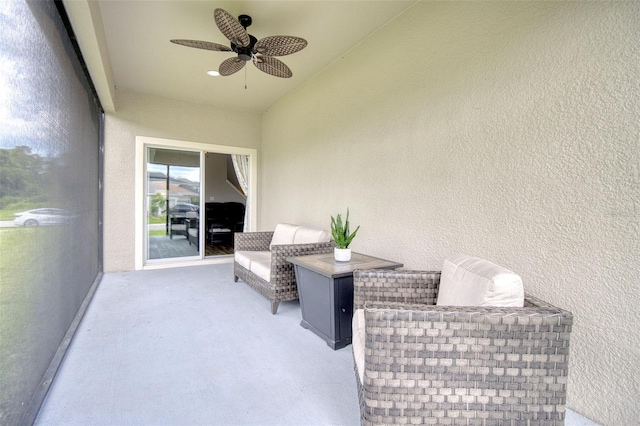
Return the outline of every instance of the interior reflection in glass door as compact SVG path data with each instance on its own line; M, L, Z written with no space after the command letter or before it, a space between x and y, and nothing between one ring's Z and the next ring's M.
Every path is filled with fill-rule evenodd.
M200 152L153 148L147 148L146 222L147 260L152 260L191 257L199 257L199 217L200 195Z

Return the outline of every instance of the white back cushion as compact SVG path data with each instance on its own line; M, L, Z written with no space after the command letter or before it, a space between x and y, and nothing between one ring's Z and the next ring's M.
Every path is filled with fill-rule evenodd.
M522 307L524 303L524 292L522 280L520 276L505 268L480 258L460 254L448 257L444 261L438 295L437 305L450 306L485 306L508 307Z
M294 240L294 244L309 244L314 243L329 242L331 237L329 233L325 230L302 227L299 227L295 234Z
M275 229L271 240L270 247L273 245L293 244L296 232L299 227L298 225L286 224L278 224Z

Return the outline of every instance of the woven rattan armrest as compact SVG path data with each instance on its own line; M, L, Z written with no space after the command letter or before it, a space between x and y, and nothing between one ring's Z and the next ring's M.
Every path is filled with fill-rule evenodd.
M271 249L272 255L273 258L282 259L286 259L286 257L291 257L325 253L331 252L335 246L335 242L330 242L302 244L273 245Z
M505 424L560 425L564 422L570 334L573 320L571 313L527 295L524 308L433 306L387 302L365 302L365 347L364 380L359 386L362 421L365 425L398 423L421 424L453 424L450 419L463 418L470 424Z
M291 271L293 275L293 265L285 259L288 257L302 256L309 255L327 253L331 252L335 246L335 242L327 242L325 243L274 245L271 248L271 269L272 279L282 276L284 270ZM295 278L292 274L293 285L295 286Z
M529 323L534 318L552 318L552 322L559 321L570 326L572 322L572 313L554 306L530 295L525 295L525 307L472 307L461 306L457 307L395 302L365 301L365 312L387 313L397 317L404 317L409 314L414 315L414 320L421 321L428 321L431 315L439 315L444 314L450 317L452 315L473 317L482 316L486 318L502 316L509 318L500 321L511 324L514 318L519 318L519 321Z
M434 305L436 302L441 271L382 270L377 268L376 270L355 270L354 275L354 310L363 308L366 302L391 302L414 303L429 305Z
M248 233L239 232L234 234L234 245L235 251L269 251L269 247L273 235L273 231L266 231L264 232L246 232Z

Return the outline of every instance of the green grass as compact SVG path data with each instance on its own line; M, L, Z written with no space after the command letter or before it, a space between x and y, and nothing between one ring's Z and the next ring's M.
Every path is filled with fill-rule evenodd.
M33 203L21 203L17 204L13 204L8 206L4 209L0 209L0 221L13 221L15 213L33 209L40 207L40 205Z
M148 231L148 236L161 236L166 235L166 231L163 229L161 230L152 230Z
M39 373L35 374L31 372L33 368L32 361L41 357L42 347L40 339L46 338L36 331L41 329L39 322L44 319L36 313L43 311L41 306L47 306L46 294L40 287L45 276L50 272L52 259L51 247L47 247L46 242L57 237L56 232L62 232L51 227L45 228L0 228L0 343L0 408L0 424L12 424L21 411L16 404L36 386L39 379Z
M18 211L17 210L15 211L4 210L0 210L0 221L12 221L14 218L14 213Z
M0 425L18 424L24 407L38 385L74 315L68 308L79 305L80 301L75 300L79 289L71 276L79 271L74 257L68 250L75 236L73 226L41 226L0 228Z
M161 216L157 217L153 217L149 218L149 224L162 224L166 223L166 217L164 216Z

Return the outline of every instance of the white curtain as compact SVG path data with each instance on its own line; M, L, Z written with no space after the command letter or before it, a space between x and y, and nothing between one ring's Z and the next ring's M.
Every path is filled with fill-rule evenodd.
M248 186L250 169L249 160L249 156L245 155L236 155L231 155L232 161L234 168L238 181L246 197L245 208L244 227L243 231L247 231L249 224L249 184Z

